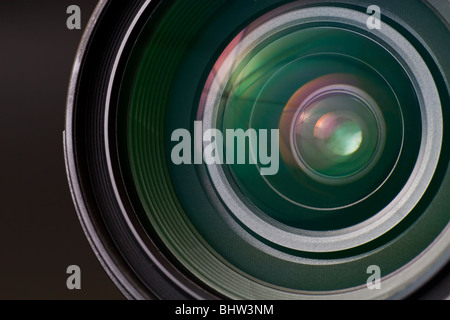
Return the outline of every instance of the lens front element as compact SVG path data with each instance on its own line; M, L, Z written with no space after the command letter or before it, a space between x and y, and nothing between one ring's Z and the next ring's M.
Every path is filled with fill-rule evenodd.
M449 86L448 27L425 1L374 0L383 13L378 28L368 28L368 19L373 19L364 1L284 0L263 1L245 0L111 0L102 2L87 34L70 87L66 139L69 178L82 222L97 253L115 280L129 297L265 299L358 299L405 298L432 278L450 258L449 154L448 125ZM369 286L370 270L378 270L382 288L374 289Z

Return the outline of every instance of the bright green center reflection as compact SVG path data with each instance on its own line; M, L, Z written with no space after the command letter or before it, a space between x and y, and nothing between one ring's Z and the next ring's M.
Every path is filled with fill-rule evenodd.
M379 145L381 133L379 129L382 125L373 112L373 106L367 103L365 99L358 94L366 94L361 91L357 94L349 91L333 90L321 94L305 105L298 107L298 111L293 125L292 132L293 147L298 164L306 171L333 179L337 179L357 174L370 164L373 159ZM295 105L298 99L294 98L289 104Z
M314 132L314 137L319 140L319 144L323 141L326 147L334 154L340 156L347 156L356 152L360 147L363 139L361 127L355 122L351 120L339 119L335 114L329 113L320 118L316 125Z

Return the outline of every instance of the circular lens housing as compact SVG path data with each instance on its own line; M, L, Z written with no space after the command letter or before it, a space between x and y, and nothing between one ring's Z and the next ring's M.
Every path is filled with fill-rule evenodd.
M68 173L78 212L91 244L110 275L128 297L170 299L190 298L279 299L341 298L346 299L403 298L415 293L443 269L450 257L448 144L450 61L448 57L450 32L447 21L433 9L432 1L408 0L409 11L400 1L375 0L382 13L379 30L368 28L368 3L359 1L261 1L243 0L115 1L101 1L82 42L69 93L65 140ZM370 288L371 270L380 270L381 289Z

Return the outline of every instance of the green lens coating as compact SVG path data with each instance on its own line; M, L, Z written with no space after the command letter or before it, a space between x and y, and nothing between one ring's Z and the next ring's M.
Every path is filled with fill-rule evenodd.
M259 171L260 164L224 165L224 170L235 191L259 217L296 230L329 231L353 226L372 217L402 189L414 166L421 138L421 118L415 90L404 68L389 50L355 28L346 29L341 23L309 23L284 30L262 41L242 58L231 65L215 110L217 128L224 132L228 129L280 129L280 169L277 175L262 177ZM239 46L241 37L260 25L252 26L255 16L277 17L287 9L272 9L292 1L256 1L182 0L159 8L137 42L145 51L130 60L132 78L129 96L124 97L123 106L128 111L126 128L127 156L136 192L151 229L180 264L203 283L226 297L237 298L284 299L361 288L367 281L367 265L380 263L384 276L394 272L421 252L447 217L442 217L439 221L428 218L429 232L426 237L417 237L418 228L408 229L412 236L405 239L394 235L350 252L334 252L326 255L288 250L271 244L247 231L217 199L204 167L178 166L170 162L171 133L178 128L192 129L193 121L202 119L204 110L202 101L208 89L208 79L215 76L233 47ZM405 246L410 249L398 254ZM386 250L377 250L384 244Z
M328 113L320 117L314 126L313 135L314 142L309 142L321 149L324 147L324 150L320 150L320 154L319 159L330 155L337 157L330 159L326 159L336 162L344 162L347 156L355 153L360 147L363 140L362 130L358 123L350 118L332 113ZM299 134L299 138L301 139L303 135Z
M264 211L286 223L291 219L311 221L308 215L300 215L298 207L332 210L358 203L378 189L392 172L398 160L404 137L403 117L398 98L385 78L374 69L379 57L391 67L397 83L404 83L404 74L391 55L376 43L351 31L328 27L313 27L299 30L294 28L269 39L258 46L239 63L230 67L231 74L218 108L218 125L224 130L237 129L280 130L281 155L279 173L272 176L261 177L258 170L250 166L228 166L241 191ZM332 115L341 123L329 137L318 138L321 124L327 114ZM214 72L222 67L224 59L219 59ZM321 222L320 228L330 228L329 224ZM384 147L389 133L389 148ZM367 55L371 51L377 55ZM301 224L293 223L297 228Z

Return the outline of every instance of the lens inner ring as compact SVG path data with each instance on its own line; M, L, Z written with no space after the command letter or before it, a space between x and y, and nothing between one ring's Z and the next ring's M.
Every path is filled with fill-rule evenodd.
M309 252L333 252L353 248L371 241L395 227L417 204L428 187L437 166L443 138L442 110L438 92L431 73L418 52L402 35L384 22L378 37L389 45L391 54L397 58L409 75L417 93L421 108L423 132L420 152L412 175L402 190L392 202L372 218L352 227L328 232L312 231L289 227L281 223L267 219L262 219L249 209L237 196L230 185L221 166L217 165L208 166L208 171L214 186L226 205L237 219L250 230L269 241L287 248ZM361 30L365 28L367 16L359 12L347 9L330 7L318 7L291 11L269 19L249 33L239 35L239 46L228 48L223 58L219 59L223 63L215 71L204 100L199 109L202 110L203 132L216 127L218 114L217 106L222 96L225 87L234 69L252 49L276 33L294 26L319 21L324 22L343 23Z
M357 179L362 175L373 167L378 159L385 143L385 125L382 112L374 99L361 89L350 85L342 84L332 84L323 87L304 98L299 91L289 104L294 103L294 105L300 102L292 121L290 131L290 138L291 150L295 150L294 157L301 168L314 179L331 184L342 184ZM337 122L341 119L350 124L356 132L349 132L353 136L345 137L343 143L339 147L342 149L333 151L327 156L345 156L353 154L359 150L365 139L363 139L367 134L368 118L372 118L373 124L377 129L372 152L362 165L354 172L345 176L340 176L336 173L334 176L323 174L316 169L312 167L304 157L298 139L302 137L301 130L312 116L308 112L315 107L311 105L319 103L331 95L341 95L346 99L351 99L358 102L358 107L362 107L363 110L348 110L336 108L336 105L331 105L327 112L320 113L319 119L313 119L316 123L314 127L313 138L323 143L324 138L331 138L331 143L338 144L332 133L336 133L336 128L330 132L330 127ZM349 137L357 140L352 144L348 144ZM316 79L317 83L324 80ZM341 129L337 126L337 130ZM316 161L321 159L313 159Z

